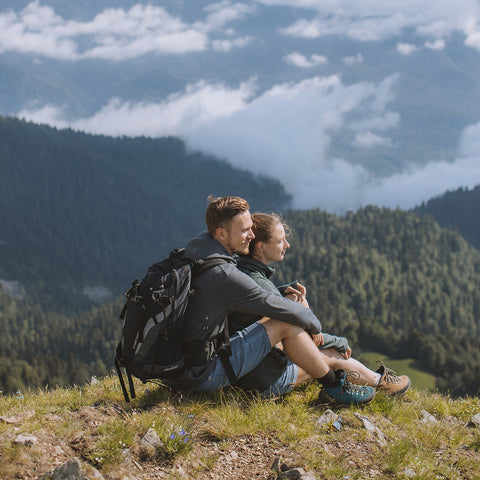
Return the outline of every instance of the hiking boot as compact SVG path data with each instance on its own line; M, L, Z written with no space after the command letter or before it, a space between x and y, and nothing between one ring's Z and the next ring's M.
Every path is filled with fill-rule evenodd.
M377 364L379 367L376 372L380 374L380 379L377 387L388 395L401 395L405 393L409 389L411 385L411 381L409 377L404 375L399 376L398 377L394 371L386 367L382 361L378 361Z
M363 386L350 383L347 377L357 372L349 372L347 375L344 370L336 370L335 373L336 379L333 385L324 386L320 392L317 403L337 405L347 405L364 404L370 402L375 396L375 389L369 386Z

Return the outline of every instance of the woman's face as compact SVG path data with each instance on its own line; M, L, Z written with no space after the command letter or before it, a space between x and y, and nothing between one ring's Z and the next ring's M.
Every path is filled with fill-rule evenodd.
M267 264L271 262L279 262L283 260L287 249L291 247L287 240L285 230L282 224L278 223L273 229L271 238L266 242L260 242L256 245L261 249L261 255L263 258L263 263Z

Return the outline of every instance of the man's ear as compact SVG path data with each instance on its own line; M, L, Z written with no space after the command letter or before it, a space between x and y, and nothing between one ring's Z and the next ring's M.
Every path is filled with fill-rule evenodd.
M215 231L215 239L221 242L221 241L225 240L226 236L226 230L223 228L225 227L217 227L217 229Z

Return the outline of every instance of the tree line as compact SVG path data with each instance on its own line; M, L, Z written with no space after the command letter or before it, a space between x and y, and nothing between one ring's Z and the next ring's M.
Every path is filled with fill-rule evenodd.
M278 181L258 176L232 166L225 161L197 152L188 151L183 141L177 138L109 137L57 129L0 116L0 278L19 281L27 290L29 295L49 308L53 307L59 294L74 312L81 308L81 293L86 286L103 286L118 294L122 293L124 280L185 243L193 235L204 228L203 216L209 193L215 196L234 194L249 198L254 208L267 209L288 205L290 198Z
M399 358L415 358L423 369L436 375L438 388L453 395L478 394L480 383L480 291L480 252L467 243L457 232L442 228L429 216L422 218L412 212L366 207L354 213L338 216L318 210L288 212L284 217L293 230L290 240L292 245L274 278L278 284L297 279L306 286L310 305L322 322L325 331L347 336L355 352L373 350ZM82 382L95 374L104 374L112 368L114 349L119 337L121 324L118 318L122 303L121 299L98 307L78 316L48 312L33 301L14 299L0 292L0 326L4 333L0 339L0 388L6 391L16 390L19 386Z

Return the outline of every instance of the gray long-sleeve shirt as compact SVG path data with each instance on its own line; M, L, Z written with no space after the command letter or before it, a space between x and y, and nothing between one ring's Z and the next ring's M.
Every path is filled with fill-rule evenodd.
M221 244L205 231L189 242L185 249L185 257L195 261L210 258L221 258L226 262L193 276L192 285L195 293L190 299L184 318L182 343L186 351L190 352L219 336L223 331L225 319L228 314L235 311L268 317L299 326L313 334L321 332L321 323L311 311L300 304L263 289L247 275L237 269L235 261ZM205 364L193 366L187 369L184 376L168 382L176 386L193 389L206 379L212 366L210 361Z

